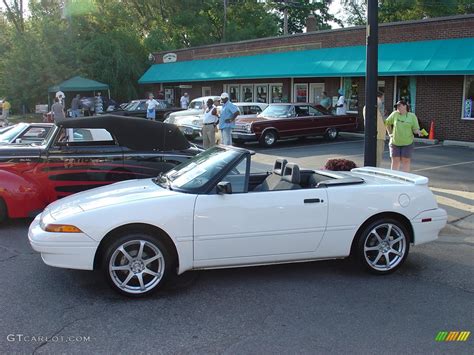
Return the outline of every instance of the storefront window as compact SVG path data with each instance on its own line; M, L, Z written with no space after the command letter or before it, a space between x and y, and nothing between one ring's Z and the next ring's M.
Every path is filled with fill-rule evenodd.
M230 97L230 101L233 102L238 102L239 100L239 85L229 85L229 93L228 93Z
M464 91L463 106L463 113L462 118L465 119L470 120L474 120L474 110L473 106L474 96L474 76L466 76L465 79Z
M308 84L303 84L297 83L299 84L294 84L294 93L295 101L298 102L308 102Z
M352 78L344 78L344 90L348 112L358 112L359 96L359 90L358 79Z
M262 103L267 103L268 101L268 85L255 85L256 95L256 101Z
M279 103L283 102L283 86L279 84L277 85L271 85L271 103Z
M242 90L242 95L241 95L243 103L244 102L253 102L253 85L243 85L241 86Z
M379 80L378 83L377 88L378 92L381 92L385 94L385 81L383 80ZM385 101L387 98L385 97L382 103L380 109L385 118L389 113L386 112L385 107Z
M395 102L399 100L405 100L409 105L411 112L415 112L416 94L416 77L410 77L404 76L406 77L397 77L396 84L397 89L396 94L396 98Z

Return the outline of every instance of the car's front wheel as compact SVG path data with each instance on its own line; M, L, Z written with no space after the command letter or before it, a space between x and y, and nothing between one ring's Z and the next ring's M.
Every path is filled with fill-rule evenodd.
M381 218L367 225L360 235L357 243L356 256L361 265L367 270L372 273L381 275L393 272L399 268L404 262L408 256L410 243L409 233L404 224L394 219L388 218Z
M171 256L166 246L160 239L148 234L141 232L131 232L120 236L112 243L108 247L104 255L102 269L107 280L112 287L121 294L132 297L139 297L148 295L160 288L170 272L171 268Z
M274 130L268 130L264 132L260 138L259 142L261 146L266 147L271 147L275 145L277 141L278 137L277 136L277 132Z

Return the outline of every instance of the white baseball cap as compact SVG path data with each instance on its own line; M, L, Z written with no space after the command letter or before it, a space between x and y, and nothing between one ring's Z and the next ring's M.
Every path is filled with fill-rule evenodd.
M229 99L229 97L228 93L223 92L220 96L221 99L225 99L225 98Z

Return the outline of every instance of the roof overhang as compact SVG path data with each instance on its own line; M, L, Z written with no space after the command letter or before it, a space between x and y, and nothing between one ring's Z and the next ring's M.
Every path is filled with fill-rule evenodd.
M187 61L152 65L139 80L139 84L230 80L239 79L259 79L276 78L365 76L366 62L366 46L348 46L342 47L286 52L234 57ZM379 45L378 68L379 76L412 75L467 75L474 74L474 37L467 38L383 44Z

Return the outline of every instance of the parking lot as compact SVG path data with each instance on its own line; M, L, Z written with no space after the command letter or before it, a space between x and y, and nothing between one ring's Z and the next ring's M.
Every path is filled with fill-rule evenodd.
M440 205L448 211L449 222L438 241L412 248L407 262L397 273L383 277L374 277L361 271L348 261L329 261L284 265L208 271L188 272L170 283L165 290L147 299L133 300L118 296L104 284L98 273L53 268L46 266L27 243L27 230L30 220L16 220L0 225L0 264L2 268L2 291L0 295L0 353L14 352L23 353L156 353L203 354L216 353L235 354L258 353L388 353L473 353L473 336L466 342L436 343L435 338L439 331L474 331L474 227L473 222L474 206L474 157L472 149L418 144L414 154L412 172L427 176ZM256 150L254 170L268 170L278 156L308 168L322 168L329 158L348 158L362 166L364 141L360 138L342 137L337 141L329 143L321 139L281 142L273 149L264 149L253 143L245 147ZM389 167L388 151L384 157L383 167Z

